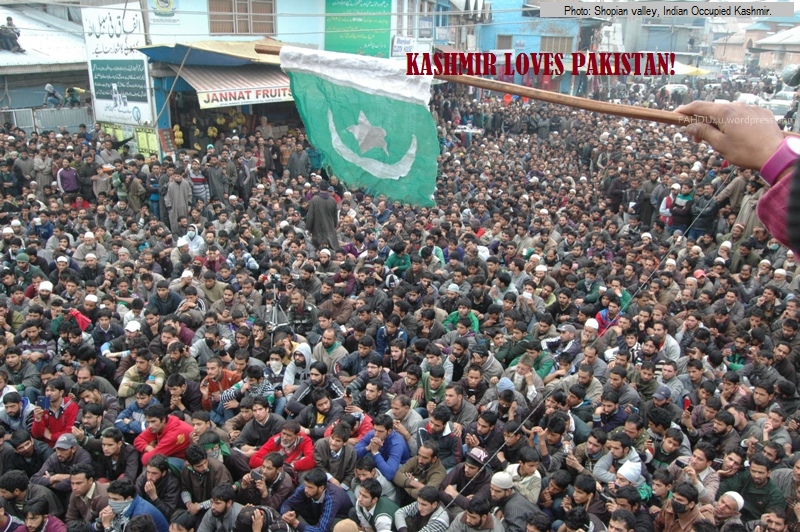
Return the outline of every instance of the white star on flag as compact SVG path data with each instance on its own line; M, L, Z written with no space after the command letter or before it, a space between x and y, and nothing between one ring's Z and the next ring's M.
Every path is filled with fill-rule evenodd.
M383 128L373 126L366 117L363 111L360 111L358 125L349 126L347 130L351 132L358 142L361 153L363 154L376 147L381 149L388 155L387 144L385 140L386 132Z

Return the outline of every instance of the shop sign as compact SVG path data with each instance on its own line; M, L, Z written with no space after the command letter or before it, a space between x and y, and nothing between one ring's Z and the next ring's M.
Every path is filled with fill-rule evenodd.
M268 103L294 101L289 86L280 86L278 87L225 90L203 91L197 91L200 108L204 109Z
M394 57L405 57L406 54L414 52L414 48L415 42L412 37L400 36L395 36L393 40L391 56Z

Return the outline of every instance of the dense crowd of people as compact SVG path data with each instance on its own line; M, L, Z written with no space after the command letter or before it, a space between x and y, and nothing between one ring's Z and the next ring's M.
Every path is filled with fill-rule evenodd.
M5 196L0 211L0 394L0 531L195 531L405 532L800 531L799 301L797 258L760 223L754 207L765 191L756 172L734 166L674 126L620 119L551 105L474 98L445 84L431 101L441 140L436 208L422 208L349 188L324 171L321 156L302 134L274 139L266 118L250 133L216 139L204 152L145 157L94 128L72 133L8 131L0 134L0 178Z

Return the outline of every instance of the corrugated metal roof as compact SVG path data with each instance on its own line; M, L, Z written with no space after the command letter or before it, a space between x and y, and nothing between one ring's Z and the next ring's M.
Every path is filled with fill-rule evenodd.
M184 66L179 75L198 92L220 90L239 90L284 87L289 87L289 77L278 67L273 67L254 65L248 65L234 68L215 67ZM180 67L170 65L172 69L178 72Z
M780 50L787 46L797 47L800 43L800 26L798 26L772 35L761 40L756 43L758 47L773 50Z
M720 38L721 39L714 40L712 44L723 45L740 44L744 44L746 40L746 34L743 30L735 34Z
M230 67L257 63L268 64L281 64L278 55L268 54L260 54L255 51L255 44L263 43L265 44L280 43L274 39L266 38L253 41L202 41L181 43L159 44L139 47L138 50L146 55L154 62L161 62L173 64L198 65Z
M21 47L27 51L23 54L6 51L0 51L0 64L2 64L2 73L7 75L70 71L74 70L87 69L85 42L83 37L67 31L63 28L25 14L21 11L5 8L5 16L11 16L21 33L19 40ZM63 21L64 26L70 25L68 21Z

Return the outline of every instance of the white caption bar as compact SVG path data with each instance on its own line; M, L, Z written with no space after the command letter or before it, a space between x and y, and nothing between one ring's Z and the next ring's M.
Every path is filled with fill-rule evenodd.
M581 2L541 2L540 7L540 16L554 18L618 17L640 17L652 19L680 16L689 17L763 17L776 16L786 17L794 15L794 4L790 2L684 2L605 2L601 3Z

